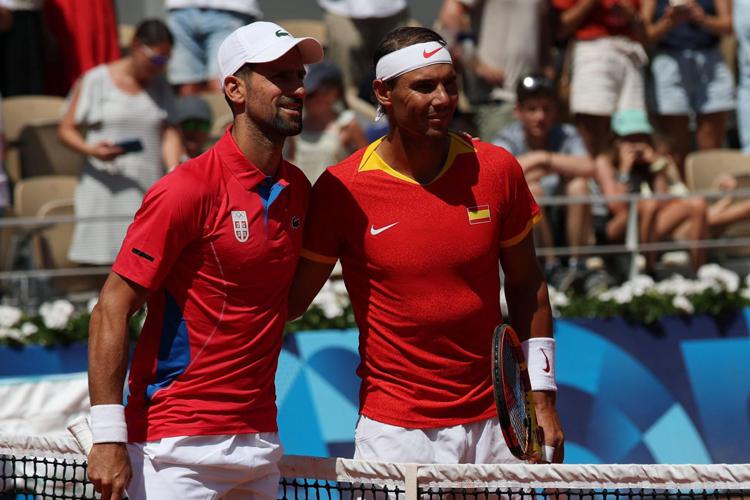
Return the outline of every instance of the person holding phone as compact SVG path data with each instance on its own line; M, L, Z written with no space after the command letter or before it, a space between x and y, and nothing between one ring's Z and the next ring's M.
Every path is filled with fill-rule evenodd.
M78 216L108 216L112 220L82 221L76 224L68 258L81 264L106 265L113 262L128 226L147 189L168 170L178 165L183 149L181 139L173 125L175 110L173 93L162 74L171 53L173 38L165 24L158 20L146 20L137 27L128 56L109 64L97 66L84 74L71 91L66 111L57 131L63 143L86 156L75 198L75 211Z

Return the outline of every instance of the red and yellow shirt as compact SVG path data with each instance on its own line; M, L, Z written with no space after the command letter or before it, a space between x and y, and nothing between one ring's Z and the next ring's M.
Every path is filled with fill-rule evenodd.
M526 184L520 165L508 151L483 142L469 143L452 134L449 153L440 174L430 183L424 186L392 169L375 151L382 139L326 171L314 186L305 231L303 258L332 264L339 258L360 332L360 412L373 420L409 428L430 428L456 425L484 419L495 414L491 385L490 348L493 329L501 322L499 268L499 249L517 244L526 236L541 214Z
M153 440L168 436L232 434L273 431L277 430L274 379L287 313L287 297L302 242L302 227L311 188L303 173L289 163L281 162L275 179L269 179L243 156L230 135L231 128L210 151L178 167L149 190L129 229L112 271L150 290L147 315L131 364L126 415L130 441Z

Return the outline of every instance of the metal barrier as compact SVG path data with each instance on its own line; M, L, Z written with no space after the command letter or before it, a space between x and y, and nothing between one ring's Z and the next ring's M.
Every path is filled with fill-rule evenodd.
M678 250L696 248L712 249L717 248L750 247L750 236L737 238L718 238L702 240L686 240L651 243L643 243L639 242L638 219L638 202L645 198L637 194L625 194L607 197L595 195L571 197L565 196L544 197L537 200L541 206L561 206L577 204L604 204L611 201L629 203L629 214L624 242L620 244L594 245L575 247L537 247L538 256L600 255L607 254L628 254L630 258L629 275L633 276L637 271L636 258L640 252ZM32 299L32 293L30 283L34 280L76 276L106 275L110 270L110 266L77 267L54 269L42 269L31 267L27 269L13 269L7 261L3 267L10 270L0 271L0 283L14 282L18 283L18 299L22 304ZM113 217L95 216L80 217L71 215L40 218L34 217L0 218L0 230L7 228L19 228L12 244L16 247L11 252L11 259L20 250L19 246L27 244L36 232L57 224L90 221L131 220L132 216L126 215ZM712 191L697 191L684 196L677 196L669 194L654 194L647 199L667 200L701 197L709 200L721 198L731 193ZM730 191L734 198L750 198L750 189Z

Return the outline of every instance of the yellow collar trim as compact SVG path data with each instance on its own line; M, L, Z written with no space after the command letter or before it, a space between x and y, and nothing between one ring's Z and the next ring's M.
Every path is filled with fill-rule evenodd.
M377 170L382 171L398 179L417 185L421 185L419 182L396 170L386 163L383 159L375 150L385 138L384 136L370 144L364 153L359 165L358 171L361 172ZM475 152L474 146L455 134L449 133L450 141L449 151L444 164L440 171L430 184L434 182L449 170L457 156L462 154Z

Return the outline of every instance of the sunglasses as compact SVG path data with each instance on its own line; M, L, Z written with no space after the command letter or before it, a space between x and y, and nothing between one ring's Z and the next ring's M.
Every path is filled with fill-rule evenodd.
M208 132L210 129L210 122L204 120L196 119L190 119L184 121L180 123L180 127L185 131L192 132L200 131L201 132Z
M166 64L169 60L169 56L162 55L156 52L147 45L144 44L140 46L144 53L151 63L157 66L162 66Z

